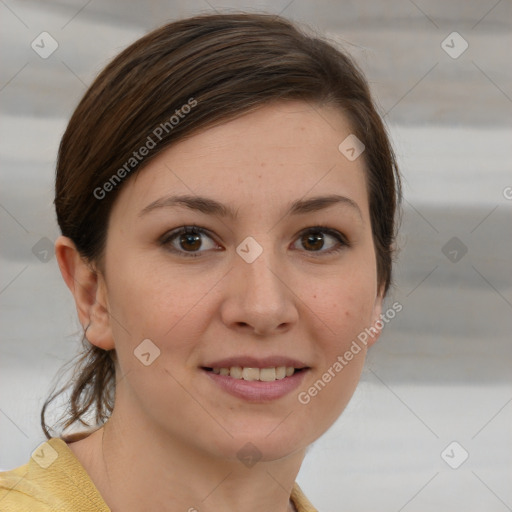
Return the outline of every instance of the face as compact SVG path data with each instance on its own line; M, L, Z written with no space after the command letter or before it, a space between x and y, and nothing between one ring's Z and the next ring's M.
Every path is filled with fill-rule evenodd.
M142 418L148 427L217 457L232 458L248 441L257 447L265 460L277 459L305 448L331 426L349 401L359 379L366 352L364 344L349 358L345 357L359 334L379 317L380 306L363 157L350 162L337 148L351 132L348 123L334 107L312 107L300 101L268 105L225 124L200 132L166 150L123 186L111 212L104 260L105 298L110 314L109 332L118 357L116 408L123 411L124 419Z

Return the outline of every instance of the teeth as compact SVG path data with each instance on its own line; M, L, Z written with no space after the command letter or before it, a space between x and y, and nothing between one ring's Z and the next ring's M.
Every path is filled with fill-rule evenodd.
M280 380L281 379L286 377L286 367L282 366L276 368L276 379Z
M259 376L261 381L270 382L276 380L276 369L274 368L267 368L259 370L261 371Z
M243 370L242 367L240 367L234 366L236 367L231 367L229 370L229 375L234 378L238 379L242 379L243 374Z
M264 368L261 369L257 368L233 366L229 368L213 368L212 373L227 376L240 380L270 382L292 376L295 372L295 368L282 366L278 367Z
M257 368L253 368L247 367L242 369L242 376L243 380L250 381L259 380L259 378L260 370ZM231 368L230 370L230 377L231 375Z

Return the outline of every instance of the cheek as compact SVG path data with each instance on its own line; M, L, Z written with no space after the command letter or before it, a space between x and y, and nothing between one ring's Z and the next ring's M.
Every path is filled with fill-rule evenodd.
M191 407L190 400L184 393L180 383L187 382L188 374L187 363L206 325L207 315L205 309L208 303L208 292L214 285L211 278L195 279L178 272L170 272L160 265L159 270L150 266L143 270L139 265L129 269L130 265L116 268L116 275L130 275L130 279L113 279L110 285L109 297L111 301L112 319L111 326L116 345L120 370L119 374L126 376L127 389L149 416L154 416L155 421L159 420L156 413L163 404L178 408ZM144 353L150 354L146 360L149 364L145 365L143 358ZM201 411L195 410L199 417Z
M191 268L177 269L162 262L119 260L112 270L112 278L109 284L109 298L112 320L111 325L120 362L125 370L138 363L133 356L133 352L143 340L150 339L160 350L160 363L166 367L179 367L185 369L188 359L215 312L214 297L216 293L216 286L224 275L219 272L202 272L198 276L198 271Z
M371 325L376 297L376 276L366 267L361 271L341 273L317 285L310 293L307 305L320 321L315 324L320 328L312 337L316 347L316 352L321 355L314 377L302 389L306 394L302 403L310 400L311 406L317 410L318 414L325 415L327 423L336 419L350 399L358 383L368 347L357 338Z
M323 432L333 424L348 404L358 384L364 364L367 351L367 346L359 341L358 336L370 325L375 299L372 286L351 288L331 286L332 293L323 293L324 300L319 304L319 293L312 294L312 304L317 306L314 310L322 321L316 324L325 326L313 337L317 354L321 354L318 360L318 365L311 377L301 388L297 397L300 406L305 408L305 423L311 418L315 418L316 432Z
M376 295L376 287L375 280L371 278L371 273L352 274L350 279L343 276L336 276L324 282L309 293L310 299L308 305L324 323L326 332L326 338L329 342L330 351L342 349L345 344L370 325L372 321Z
M215 284L215 277L208 273L204 273L200 276L194 274L191 269L183 268L170 265L160 258L155 258L153 262L149 258L118 259L112 269L112 280L109 293L111 300L112 311L125 319L127 329L136 332L140 335L152 334L159 337L173 328L196 307L198 306Z

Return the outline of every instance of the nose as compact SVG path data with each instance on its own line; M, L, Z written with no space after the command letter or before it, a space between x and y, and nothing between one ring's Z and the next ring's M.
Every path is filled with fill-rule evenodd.
M287 331L297 322L299 314L296 306L297 296L293 293L289 280L289 273L272 257L270 250L264 250L253 263L248 263L236 255L233 269L227 276L228 282L226 286L224 299L221 308L222 320L229 328L263 337Z

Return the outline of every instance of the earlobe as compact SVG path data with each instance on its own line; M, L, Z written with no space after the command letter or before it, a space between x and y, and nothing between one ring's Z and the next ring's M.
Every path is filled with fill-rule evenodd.
M110 316L108 312L108 306L105 282L101 274L88 262L81 256L72 240L68 237L60 236L55 243L55 254L63 278L74 297L80 323L87 329L87 338L90 343L106 350L115 348L110 325Z

